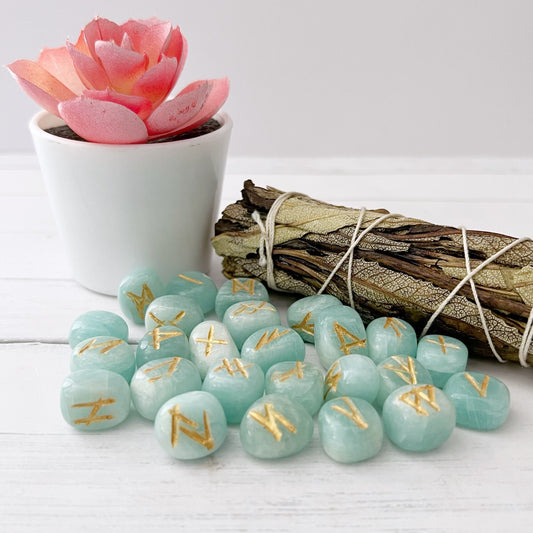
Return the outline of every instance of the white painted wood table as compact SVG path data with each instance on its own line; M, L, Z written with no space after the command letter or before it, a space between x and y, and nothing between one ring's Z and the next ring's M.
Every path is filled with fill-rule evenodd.
M255 460L242 452L236 427L231 427L226 442L216 454L200 462L178 462L167 457L154 440L151 424L133 412L124 424L105 433L79 434L62 420L58 405L59 388L69 371L67 333L73 319L90 308L120 312L116 299L92 293L73 282L64 251L58 238L35 159L20 154L0 157L0 299L3 311L0 326L0 532L110 531L115 532L174 531L498 531L532 531L533 518L533 371L513 364L502 365L492 360L471 362L470 368L497 376L510 387L512 402L511 416L500 430L488 433L456 429L447 443L435 452L418 455L402 452L386 441L380 455L366 462L349 466L334 463L322 452L316 431L310 447L296 457L270 462ZM251 177L259 184L300 191L328 201L354 206L379 207L437 222L503 232L516 236L533 235L533 165L527 161L277 161L231 160L223 194L223 206L237 199L244 177ZM211 274L219 285L223 282L217 257L213 259ZM273 300L285 312L293 297L276 295ZM131 327L131 343L137 342L143 330ZM307 357L317 362L311 346Z

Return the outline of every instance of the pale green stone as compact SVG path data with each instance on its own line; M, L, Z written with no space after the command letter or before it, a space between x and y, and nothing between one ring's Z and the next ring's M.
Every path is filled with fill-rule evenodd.
M145 320L145 314L148 307L151 302L164 294L164 286L155 270L148 268L139 268L129 273L121 282L118 291L118 299L120 307L125 316L137 324L143 324Z
M129 329L127 324L123 318L116 314L108 311L98 310L91 310L77 317L72 324L69 333L69 343L71 347L74 347L80 342L89 338L97 336L111 336L120 338L127 342L128 341Z
M454 373L461 372L465 370L468 358L468 350L465 344L459 340L450 336L438 335L428 335L420 339L417 351L417 358L432 375L433 383L440 388L444 387L445 383Z
M380 375L375 364L369 357L357 354L342 357L333 363L326 375L324 385L324 399L328 400L336 397L347 396L362 398L370 403L374 401L378 393L381 381Z
M302 405L311 416L314 416L320 408L323 402L323 387L324 379L322 371L315 365L298 361L284 361L271 366L268 371L265 378L265 390L266 394L280 394L286 396L296 403Z
M296 331L302 338L305 342L314 343L314 313L318 310L333 306L341 306L342 302L333 295L325 294L319 294L301 298L290 305L287 311L287 319L288 325Z
M192 391L173 397L162 405L155 418L154 427L156 439L164 450L172 457L183 460L199 459L214 453L224 442L227 432L227 425L224 411L220 403L212 394L202 391Z
M383 426L380 416L371 404L360 398L344 396L330 400L323 405L319 412L318 421L320 440L325 453L334 460L341 463L356 463L374 457L381 449L383 441Z
M252 403L264 395L264 374L260 366L253 363L243 361L237 357L233 359L225 359L211 366L202 385L202 390L213 394L220 402L224 410L228 424L240 424L243 416Z
M416 357L418 340L414 328L407 322L398 318L388 317L381 317L375 319L369 323L366 329L368 349L368 355L378 364L390 356L397 355Z
M160 326L146 333L139 342L136 351L136 364L139 368L149 361L171 357L180 357L190 359L189 340L183 331L177 327L171 326Z
M279 311L270 303L266 301L261 301L251 300L237 303L230 306L225 312L223 321L230 333L239 351L247 338L258 330L271 326L279 326L281 323Z
M130 389L125 379L117 373L102 369L88 369L75 371L66 378L62 386L60 396L60 406L62 415L66 422L75 428L82 431L99 431L108 429L119 424L127 418L130 410Z
M215 306L215 301L217 293L217 287L211 278L204 273L193 271L185 271L172 278L168 284L166 290L166 294L171 294L185 296L191 298L199 304L204 314L211 312Z
M381 377L378 395L372 404L379 410L381 410L385 401L391 392L408 384L434 384L431 375L421 362L409 356L394 355L381 362L377 367Z
M239 351L228 330L225 325L221 322L213 320L208 320L200 323L192 331L189 339L191 358L192 362L196 365L203 380L204 379L210 367L226 358L231 360L240 357Z
M198 324L204 320L204 315L200 306L193 300L185 296L173 295L165 295L154 300L149 306L146 312L145 323L146 330L150 331L159 326L168 325L180 328L188 337L193 329Z
M458 426L485 431L499 428L506 421L510 407L510 395L509 390L505 384L497 378L477 372L463 372L452 375L448 380L443 391L450 397L456 408Z
M456 420L455 408L452 402L444 392L432 385L418 385L407 385L392 392L384 403L382 415L385 431L389 439L397 446L402 449L415 452L423 452L435 449L443 444L450 436L455 426Z
M133 403L140 415L150 420L154 420L158 410L164 402L177 395L187 392L201 389L202 385L201 377L195 365L190 360L177 357L151 360L136 370L130 384Z
M290 328L281 326L261 328L250 335L244 342L241 349L241 356L243 360L256 363L266 372L273 365L282 361L303 361L305 356L305 346L304 342L298 334Z
M333 363L342 356L353 354L357 354L368 355L368 351L365 328L361 318L358 312L351 308L343 305L344 306L333 306L316 311L314 316L315 320L315 347L321 363L325 368L330 368Z
M217 294L215 304L215 311L218 318L222 320L227 309L231 306L240 302L254 300L269 301L269 295L267 290L261 282L252 278L236 278L226 281L220 288Z
M97 336L85 340L76 345L71 353L70 364L70 368L72 372L87 369L103 369L121 374L128 383L134 374L136 365L134 349L123 340L109 336Z
M301 451L310 443L313 433L313 419L301 405L295 403L287 397L276 394L271 394L263 397L252 404L242 419L240 427L240 438L243 448L248 454L261 459L275 459L293 455Z

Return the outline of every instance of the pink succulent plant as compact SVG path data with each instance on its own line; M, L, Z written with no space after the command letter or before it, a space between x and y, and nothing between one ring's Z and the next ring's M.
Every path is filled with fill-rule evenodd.
M146 20L130 20L120 25L103 18L94 18L81 32L75 45L67 41L64 47L43 50L36 61L22 59L11 63L8 67L27 94L43 108L64 120L71 129L87 141L100 143L123 144L139 143L188 131L199 126L211 118L225 102L229 91L228 78L194 81L173 97L167 100L183 68L187 52L187 44L178 27L172 27L172 23L153 18Z

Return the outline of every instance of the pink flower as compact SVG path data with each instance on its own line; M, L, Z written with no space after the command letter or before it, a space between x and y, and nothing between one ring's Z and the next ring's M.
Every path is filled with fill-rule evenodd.
M196 128L212 117L220 108L227 98L229 87L227 78L197 81L190 84L174 97L167 100L183 68L187 52L187 44L178 27L173 28L171 23L154 18L147 20L130 20L120 26L104 18L96 18L84 27L74 45L68 41L64 47L43 50L36 62L24 59L13 62L8 67L27 94L47 111L62 118L73 131L88 141L117 144L142 143L148 140L177 134Z

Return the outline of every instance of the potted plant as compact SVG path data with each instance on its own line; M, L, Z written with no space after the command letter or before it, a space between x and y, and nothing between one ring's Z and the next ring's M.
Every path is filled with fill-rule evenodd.
M54 49L43 49L37 61L19 60L7 65L22 88L45 109L30 120L30 129L58 228L65 243L75 279L87 288L107 294L116 294L120 280L135 267L151 267L167 278L183 270L207 270L210 251L209 238L218 206L232 123L227 113L217 113L227 98L229 87L227 78L195 81L175 95L171 95L185 63L187 44L178 27L158 19L130 20L120 25L103 18L95 18L83 28L76 42Z

